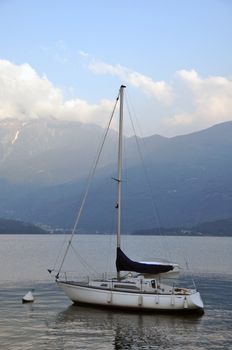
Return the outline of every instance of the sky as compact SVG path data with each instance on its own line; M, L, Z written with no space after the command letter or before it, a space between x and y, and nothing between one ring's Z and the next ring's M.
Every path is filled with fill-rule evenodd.
M215 124L232 119L232 0L50 0L0 0L0 119L11 118L27 119L53 117L64 120L73 120L105 126L121 84L125 84L127 103L134 112L139 120L142 136L160 134L168 137L197 131Z

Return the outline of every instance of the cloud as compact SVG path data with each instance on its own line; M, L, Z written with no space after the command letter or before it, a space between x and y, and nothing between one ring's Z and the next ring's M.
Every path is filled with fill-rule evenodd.
M89 54L86 52L82 50L80 50L79 53L79 55L85 58L89 57Z
M214 124L232 119L232 82L229 78L218 76L201 77L195 70L180 70L176 72L171 84L169 84L164 81L154 81L152 78L131 70L120 65L111 65L104 62L92 60L88 67L94 74L107 74L119 77L122 81L139 89L145 93L153 97L154 102L160 101L162 105L155 105L156 111L156 121L153 117L154 113L151 109L154 108L154 103L150 106L150 113L146 107L146 114L149 113L155 129L155 122L157 125L156 129L167 135L186 133L205 128Z
M169 105L173 102L173 97L172 88L166 82L162 81L154 81L152 78L135 71L129 69L120 65L115 65L115 66L108 64L104 62L96 61L92 61L89 65L89 69L96 74L108 74L119 77L123 83L128 83L131 85L136 87L147 94L151 95L153 97L157 100L165 104Z
M33 68L28 64L17 65L5 60L0 60L0 119L11 118L22 119L20 120L30 119L52 117L69 120L73 120L101 125L105 125L109 115L112 110L113 102L109 100L104 99L97 104L90 104L86 101L77 98L65 101L62 91L51 83L46 76L39 76Z
M212 76L205 78L201 77L195 70L179 70L176 75L181 84L182 88L176 89L176 93L178 93L180 97L176 103L179 110L182 108L182 112L173 115L165 121L170 125L179 127L188 125L192 130L206 127L220 122L227 121L232 119L232 81L228 78L217 76ZM184 108L180 101L181 96L185 101L189 100L189 105Z
M229 78L218 76L201 77L195 70L181 70L176 72L171 85L163 81L155 81L149 77L119 65L114 66L106 63L93 61L88 68L95 74L107 74L118 77L124 82L139 89L149 96L149 99L143 98L136 100L136 108L142 110L143 116L144 134L160 133L169 136L186 133L202 129L217 123L232 119L232 82ZM105 126L112 111L114 101L103 99L97 103L93 103L77 98L65 99L62 90L53 85L46 76L39 75L29 64L16 65L6 60L0 60L0 119L11 118L24 120L51 117L66 120L72 120L87 123L93 123L101 126Z

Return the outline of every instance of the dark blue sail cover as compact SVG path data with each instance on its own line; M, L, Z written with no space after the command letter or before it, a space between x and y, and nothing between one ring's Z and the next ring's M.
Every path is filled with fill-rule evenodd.
M162 264L163 263L159 264L153 263L155 264L135 262L129 259L123 252L120 248L117 248L117 252L116 267L118 272L121 271L128 271L142 273L151 274L155 274L164 273L173 270L174 267L172 265Z

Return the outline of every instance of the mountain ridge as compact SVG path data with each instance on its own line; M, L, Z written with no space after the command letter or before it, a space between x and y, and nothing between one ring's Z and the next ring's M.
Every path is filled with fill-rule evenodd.
M155 135L144 138L125 138L127 170L124 174L125 180L123 184L128 190L123 199L123 207L127 208L123 223L126 232L132 232L136 230L158 226L165 227L191 227L201 222L231 218L232 206L232 161L231 157L232 137L232 122L225 122L200 131L171 138ZM19 124L6 125L6 121L0 123L0 189L1 193L0 208L0 216L67 228L72 227L82 194L86 184L86 177L103 133L101 127L84 126L79 123L72 123L51 120L34 122L28 126L25 144L17 133ZM112 178L116 176L115 162L118 154L114 149L117 144L117 133L112 130L107 144L108 148L102 160L87 204L90 208L85 211L80 224L83 230L112 232L112 222L116 216L115 204L115 184ZM139 142L143 147L143 160L146 166L150 181L150 188L143 185L144 172L140 167L141 157L134 154ZM145 200L145 195L150 192L153 196L157 213L151 213L152 199L148 204ZM6 141L16 149L6 163ZM44 177L39 172L41 165L48 166ZM41 144L35 155L33 149ZM16 146L19 141L23 143L17 150ZM11 131L7 134L7 127ZM36 134L36 141L32 138ZM50 140L53 144L47 144Z
M12 220L1 218L0 219L0 234L48 234L48 231L31 223L19 221L17 220Z

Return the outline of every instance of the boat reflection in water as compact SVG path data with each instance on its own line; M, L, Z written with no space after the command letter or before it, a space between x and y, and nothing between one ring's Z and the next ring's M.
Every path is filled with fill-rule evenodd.
M82 306L72 305L64 311L58 314L56 321L56 329L63 332L69 332L68 342L71 349L75 343L78 349L81 343L82 348L86 349L94 344L95 349L149 349L153 348L166 349L175 345L180 344L179 336L181 336L181 344L188 344L189 338L196 332L198 325L201 321L201 318L187 313L188 317L178 314L171 316L167 314L157 314L157 315L134 312L111 311L111 310Z

